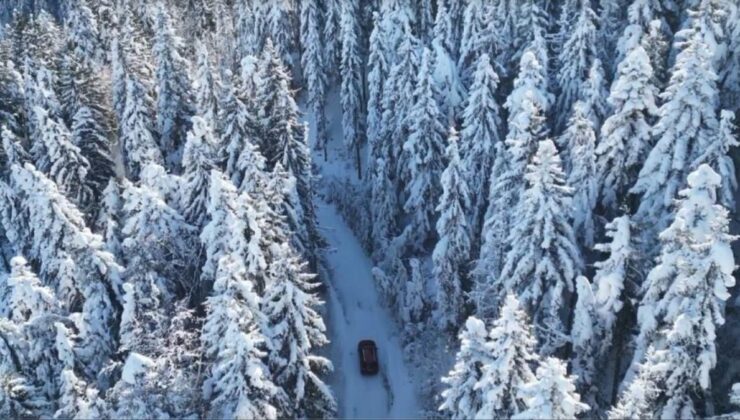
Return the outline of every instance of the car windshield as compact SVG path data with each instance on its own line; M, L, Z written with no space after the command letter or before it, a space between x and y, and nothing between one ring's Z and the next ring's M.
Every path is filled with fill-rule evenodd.
M366 347L362 350L363 354L363 358L366 362L373 363L375 362L375 353L374 349Z

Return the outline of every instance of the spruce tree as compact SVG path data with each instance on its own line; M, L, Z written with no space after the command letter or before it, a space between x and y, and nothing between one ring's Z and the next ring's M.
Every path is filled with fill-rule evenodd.
M325 326L317 309L322 302L313 294L316 284L312 281L314 276L307 273L305 263L298 258L288 245L283 243L273 253L273 260L269 269L267 287L262 305L262 309L267 319L268 359L276 384L286 394L278 396L282 416L328 417L336 412L337 404L329 388L321 379L319 375L327 373L333 369L329 360L312 353L312 349L320 347L328 343L325 333Z
M499 317L495 320L489 334L490 342L486 345L490 350L492 359L490 363L482 366L482 376L476 386L483 394L483 403L475 418L507 418L517 414L524 410L525 404L523 389L524 385L534 380L534 369L540 358L535 351L536 341L533 336L532 329L529 319L515 295L508 293L501 308Z
M577 18L569 33L558 58L560 66L557 76L558 83L560 90L557 105L557 118L559 127L564 127L571 112L572 104L583 96L584 85L593 62L596 58L597 52L596 39L597 33L596 22L597 18L592 8L590 0L578 0Z
M494 363L493 356L489 348L488 333L484 322L474 317L469 317L459 334L460 348L455 357L455 365L441 381L448 387L441 394L443 403L438 409L454 419L464 419L475 418L484 402L484 395L477 386L483 374L483 367Z
M573 227L578 237L586 247L591 247L594 242L595 231L594 218L594 210L596 206L598 187L596 176L595 148L596 138L592 124L587 115L584 102L576 102L573 107L573 112L566 131L560 139L562 149L569 151L570 155L567 160L568 169L567 184L574 190L573 204L574 210Z
M461 161L459 154L457 132L452 128L450 132L446 154L448 164L441 176L442 193L436 210L440 215L436 226L439 239L432 255L434 274L438 286L437 305L437 322L442 328L453 330L457 328L461 320L463 305L463 286L467 277L466 266L470 257L470 231L466 217L471 206L469 190L463 175Z
M207 209L210 172L216 168L216 152L217 146L212 127L210 126L211 122L200 116L195 116L192 120L192 127L187 139L184 150L183 161L184 179L181 187L182 191L181 195L183 214L188 223L201 229L207 223Z
M717 190L721 184L721 177L707 165L702 165L689 175L687 189L681 191L673 223L661 233L662 248L658 263L645 280L644 293L638 313L640 332L637 338L634 363L637 374L632 381L628 381L616 407L610 413L610 417L659 416L675 418L701 416L701 397L711 387L710 372L716 365L716 329L724 323L724 303L730 296L728 289L736 283L732 275L735 265L730 245L735 238L728 233L728 211L717 203Z
M580 395L575 391L574 378L568 375L565 364L559 359L550 356L537 368L536 380L525 385L521 391L525 398L526 410L512 417L514 419L554 419L563 420L576 418L580 414L588 410L589 406L580 401Z
M710 63L710 48L701 35L703 29L702 19L695 19L690 28L680 32L675 36L686 41L679 44L680 49L673 67L670 81L668 86L661 96L664 101L658 112L658 120L653 130L653 134L656 140L655 145L649 153L635 183L630 192L640 195L640 204L636 214L637 222L650 225L645 234L650 241L669 223L670 207L674 198L684 184L692 162L705 150L717 133L718 128L717 113L718 102L717 77Z
M476 236L482 224L482 220L488 204L488 196L490 176L496 157L496 144L502 141L500 133L502 128L501 110L496 101L496 97L499 81L498 76L493 69L488 54L484 54L479 57L463 116L463 120L460 144L460 153L463 160L464 178L470 188L471 200L471 227Z
M539 329L538 338L543 354L550 354L562 345L562 336L565 332L561 317L561 309L568 306L567 297L573 290L573 282L582 267L582 260L568 216L568 209L571 204L572 190L565 185L561 162L555 146L551 140L544 140L539 143L537 152L525 176L527 187L521 198L508 240L512 247L506 256L506 260L500 276L504 284L503 293L514 292L518 294L526 308L533 314L533 320ZM505 294L498 297L499 303L504 298Z
M125 102L119 124L119 138L123 151L123 158L127 171L127 175L134 180L138 179L143 167L150 163L159 164L163 162L162 152L157 145L153 130L154 123L146 103L144 88L140 80L131 75L126 75Z
M619 65L617 76L612 86L608 101L613 110L610 116L605 120L600 132L600 140L596 149L598 179L602 206L614 210L620 206L620 200L624 199L626 191L636 178L636 174L644 160L645 151L651 140L651 121L658 111L656 106L657 90L651 81L652 71L647 54L641 46L637 45Z
M314 0L301 2L301 40L302 50L301 63L308 94L308 102L311 107L315 123L315 143L317 148L324 151L324 157L327 158L327 147L328 137L325 111L326 103L326 92L328 87L324 54L325 50L324 43L326 39L321 32L321 11L318 2Z
M347 0L342 8L341 21L342 52L341 57L341 88L342 122L344 141L354 159L358 177L362 178L361 157L361 149L364 143L363 136L363 83L362 60L358 36L359 27L356 20L358 11L354 0Z
M160 5L156 20L156 34L153 51L156 64L157 108L157 130L160 136L159 141L160 146L165 156L168 167L172 169L178 168L178 164L190 125L190 119L193 114L193 101L191 93L191 83L187 70L187 63L181 55L181 40L175 33L168 11L164 5Z
M720 203L732 212L734 212L735 206L735 192L737 189L737 181L734 162L730 154L730 150L739 145L736 133L737 129L734 123L735 117L733 112L723 109L720 113L719 131L715 140L710 142L707 146L695 160L691 166L697 167L703 164L707 164L715 170L722 178L722 183L719 193L719 197Z
M411 217L411 224L406 228L411 234L409 246L415 249L423 249L425 242L431 237L435 215L434 203L438 202L439 192L437 187L444 164L444 147L446 131L437 103L431 69L431 54L429 50L425 50L419 70L418 82L415 91L415 102L409 112L408 120L410 121L409 136L403 145L404 161L409 163L408 177L402 179L406 184L404 209Z

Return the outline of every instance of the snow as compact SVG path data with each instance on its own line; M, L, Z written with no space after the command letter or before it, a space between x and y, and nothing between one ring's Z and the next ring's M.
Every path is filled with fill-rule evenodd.
M335 374L331 385L336 394L339 405L338 418L416 418L420 416L420 408L410 373L405 360L398 328L385 307L381 304L371 271L373 266L357 239L332 206L317 199L317 214L320 228L328 243L326 258L330 271L327 296L331 337L331 357L335 367ZM360 373L357 343L363 339L372 339L377 343L380 372L377 376L364 376Z
M135 352L131 352L128 357L123 367L121 376L122 380L131 385L136 385L136 376L140 374L144 373L155 365L155 362L151 359L145 356Z

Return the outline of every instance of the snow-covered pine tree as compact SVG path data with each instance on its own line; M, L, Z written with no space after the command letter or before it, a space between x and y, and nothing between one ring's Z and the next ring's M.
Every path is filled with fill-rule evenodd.
M147 106L144 87L139 79L132 75L127 75L125 85L125 103L119 123L119 141L123 150L123 158L126 168L128 177L133 180L137 180L143 167L149 164L159 164L163 163L162 151L158 148L153 131L154 122Z
M271 379L270 371L262 361L266 354L264 350L265 338L258 328L264 317L259 311L259 297L255 292L252 277L247 271L243 260L236 252L227 252L218 260L212 294L205 301L206 315L201 336L205 354L210 362L209 377L206 381L204 398L209 401L209 414L216 417L255 418L273 419L278 417L278 413L272 402L277 390Z
M600 330L596 310L593 286L585 276L579 276L576 280L577 301L574 310L573 321L570 334L573 347L573 354L570 361L571 369L574 375L577 388L587 401L591 409L597 409L596 396L597 387L595 382L597 361L599 349Z
M475 387L482 395L483 402L479 411L475 414L474 418L507 418L517 414L526 409L522 387L535 379L533 370L539 361L539 357L535 351L536 344L529 319L515 295L508 294L500 310L500 315L494 322L489 334L489 341L486 345L490 352L491 362L482 366L482 375Z
M475 418L484 403L484 396L477 386L483 374L483 367L494 364L493 356L489 347L488 333L484 322L474 317L469 317L459 334L460 348L456 355L456 364L442 380L447 387L441 395L443 401L439 409L454 419L466 419Z
M461 71L462 79L467 87L473 80L473 74L478 66L478 61L482 54L487 54L491 55L497 53L497 38L492 14L493 10L491 2L483 0L473 0L466 3L462 25L463 29L462 36L460 43L460 51L459 66Z
M192 117L192 127L188 134L183 155L183 181L181 185L181 203L182 213L188 223L200 230L207 222L207 211L209 182L211 171L217 167L216 156L217 144L211 125L213 120L208 120L200 115Z
M644 235L648 239L644 245L652 247L652 241L670 222L670 209L672 201L685 183L691 164L708 146L717 134L718 128L717 114L718 100L717 77L711 63L711 46L707 44L701 33L706 29L703 24L706 20L696 17L689 28L681 31L675 36L682 41L678 43L680 51L676 57L668 87L661 95L663 103L658 112L658 120L653 129L653 135L657 140L647 157L635 184L629 192L641 195L639 207L636 213L636 221L644 225Z
M737 181L734 162L730 154L730 150L740 145L737 138L737 129L734 123L735 118L735 114L727 109L720 112L720 120L719 131L715 140L710 142L693 163L692 167L698 167L702 164L707 164L711 167L721 176L722 184L719 193L719 202L732 213L734 213L735 207L735 193L737 189Z
M617 75L612 85L608 101L613 111L601 127L600 139L596 149L598 180L602 205L614 212L626 196L626 192L635 179L644 158L646 149L651 142L651 121L658 111L656 106L657 90L652 81L652 70L646 51L638 44L619 65Z
M215 125L219 114L218 103L218 87L211 62L211 58L208 48L205 43L199 41L195 47L197 56L196 71L195 79L193 84L194 94L194 105L195 113L211 123ZM214 131L218 131L220 127L214 126Z
M735 264L730 244L735 238L729 234L728 211L717 203L717 190L721 184L721 177L705 163L689 175L687 189L681 191L674 221L660 236L662 247L657 266L650 272L645 281L644 295L638 313L640 332L637 338L633 369L638 372L631 382L629 374L626 388L617 405L610 413L612 418L655 416L670 418L703 416L703 396L711 387L710 372L716 364L716 330L724 321L724 303L730 296L728 289L736 284L733 275Z
M537 369L536 380L522 386L521 393L525 399L526 409L511 418L520 420L527 419L551 419L564 420L577 418L578 415L588 410L589 406L580 401L580 396L576 391L573 377L568 375L565 364L559 359L552 357L547 357Z
M123 238L122 249L127 260L137 262L139 269L156 274L156 285L162 292L166 300L182 296L193 287L193 265L197 263L195 242L196 228L188 224L183 216L165 202L162 194L146 184L137 186L127 181L122 192L123 208L122 206L123 224L121 233Z
M419 324L425 319L427 306L426 283L425 274L420 260L416 258L409 259L411 272L404 289L403 302L400 306L400 316L404 323L404 328L410 335L419 332Z
M372 228L371 235L375 260L380 260L386 251L387 244L398 234L398 220L395 216L399 213L399 206L396 194L396 187L392 182L389 172L388 165L384 159L380 158L374 163L374 171L371 181L371 206Z
M611 111L610 104L608 103L609 91L607 87L607 80L601 60L595 58L590 68L588 77L584 83L581 98L585 105L587 112L596 133L599 133L603 123Z
M20 134L23 123L23 108L24 104L23 85L23 77L17 69L13 61L8 59L0 62L0 127L5 126L16 134ZM1 52L3 47L0 47Z
M623 215L614 219L605 225L605 235L609 242L595 245L595 250L607 254L606 260L593 263L596 269L593 279L593 292L599 329L601 333L600 340L600 351L602 355L613 346L621 348L622 343L611 343L622 338L623 332L627 330L626 326L617 324L625 305L630 306L631 300L637 298L636 292L640 260L640 256L633 231L634 227L628 215Z
M551 98L547 92L542 67L533 53L529 51L522 56L519 75L514 83L514 89L507 99L505 106L509 110L508 122L509 130L505 139L505 148L501 147L496 151L489 182L488 203L481 233L481 248L475 270L476 278L476 301L484 306L478 306L479 316L488 316L490 310L496 308L496 295L500 294L498 276L503 267L511 228L512 218L517 212L516 208L526 182L524 178L527 166L537 150L537 144L547 136L547 130L544 112L549 106Z
M156 78L157 102L156 106L157 124L157 130L160 136L159 144L166 159L167 166L171 169L177 169L190 124L190 119L194 112L191 85L188 70L188 62L181 56L182 42L175 32L168 9L161 3L157 10L155 40L153 47L153 53L156 64Z
M584 91L584 85L593 62L597 56L597 46L596 41L597 33L596 22L597 18L592 8L591 0L578 0L576 12L577 18L569 32L561 50L558 59L560 66L556 78L560 89L556 108L557 126L562 128L566 125L573 103L583 97Z
M492 66L488 54L482 54L478 59L470 91L463 114L463 121L460 136L460 153L463 160L464 178L470 190L471 201L470 224L474 238L477 238L488 203L489 182L496 157L496 144L500 142L502 129L501 110L496 100L499 79Z
M34 149L36 166L51 178L56 183L60 190L82 210L88 210L90 206L94 204L94 195L93 190L87 180L87 175L90 168L90 163L82 154L80 148L72 143L71 135L64 123L51 116L43 108L35 107L33 111L33 117L36 121L34 125L37 129L40 136L34 139L35 143L43 146Z
M383 111L382 104L384 91L391 67L392 51L388 43L388 35L389 29L377 12L374 16L374 26L370 35L367 64L368 69L367 78L367 116L365 126L371 161L367 172L374 173L377 169L373 169L373 162L382 159L380 147L380 134L382 130L381 121Z
M297 51L296 46L297 37L299 27L293 23L298 21L296 18L299 12L297 2L293 1L281 1L265 3L261 6L264 9L263 16L265 26L264 31L265 36L272 42L280 59L289 71L290 74L298 74L299 66L299 62L293 62L294 55Z
M470 230L466 216L471 206L470 195L464 175L458 147L458 136L455 128L451 127L446 150L447 165L440 178L442 193L436 210L440 214L436 225L438 240L432 255L432 259L434 268L433 273L438 286L436 319L439 325L443 328L449 330L457 330L462 318L463 302L463 286L466 282L467 276L467 267L470 257L471 240Z
M594 210L596 206L598 190L598 185L596 177L596 161L595 150L596 138L592 124L588 117L586 107L583 102L578 101L572 107L573 111L566 130L563 135L559 138L561 149L568 151L570 155L566 160L567 174L567 183L574 192L572 205L574 210L573 217L573 228L582 244L588 249L593 245L595 232L594 217Z
M418 82L414 94L415 102L409 111L408 120L410 121L409 136L403 145L403 164L408 164L408 177L401 180L405 187L406 200L403 208L411 218L411 222L406 228L410 234L408 245L413 249L421 250L432 236L436 205L439 195L438 187L441 173L444 167L444 155L446 131L443 118L436 103L435 86L432 73L431 52L425 48L419 71Z
M328 87L327 74L328 70L325 65L324 53L326 40L321 31L322 24L320 3L315 0L301 1L301 23L300 32L302 51L301 64L308 95L307 101L311 108L315 123L315 144L317 149L323 150L325 159L327 159L327 147L328 137L325 111L326 105L326 94ZM336 34L332 34L333 39Z
M98 371L113 351L113 337L109 334L115 315L114 303L119 301L121 268L112 255L105 251L101 236L92 234L85 224L81 213L60 193L55 184L29 164L22 167L15 163L11 166L10 185L13 190L12 203L6 203L13 211L2 216L7 236L12 238L18 248L27 250L27 256L39 266L39 273L45 285L53 289L68 310L81 312L80 321L80 339L77 349L77 354L84 364L87 375Z
M238 187L242 184L244 176L239 168L239 163L241 155L246 148L255 149L256 135L258 127L254 120L255 116L250 97L246 96L246 82L235 87L229 77L225 82L223 99L219 108L219 121L221 122L220 141L223 150L218 153L219 160L225 159L225 172Z
M66 11L65 22L65 26L67 38L67 49L82 59L89 68L98 68L102 62L103 56L103 52L102 47L99 42L100 40L98 25L96 17L91 9L87 0L82 0L75 2L70 2Z
M341 88L342 122L344 142L349 151L354 157L358 177L362 178L361 157L361 151L364 142L363 135L364 131L363 122L363 80L364 76L362 68L363 60L361 54L358 36L359 27L356 19L359 9L355 0L346 0L342 8L341 19L341 33L342 41L340 74L341 72Z
M341 15L343 4L341 0L325 0L323 14L323 37L325 44L324 55L326 63L327 75L327 79L331 81L338 78L339 74L335 69L340 68L341 52L341 37L337 36L341 31Z
M325 333L326 328L320 315L317 311L322 302L313 294L316 285L313 281L314 276L307 272L306 265L285 242L274 250L268 273L267 287L262 303L262 309L267 319L266 333L269 365L276 384L284 394L278 393L279 411L281 416L321 418L333 416L337 409L337 404L329 388L319 376L329 372L334 368L329 360L315 354L313 350L328 343Z
M86 159L90 166L86 174L85 179L93 194L95 207L97 209L98 199L107 185L110 179L114 177L114 164L111 154L111 146L109 138L110 131L96 117L91 108L83 106L74 115L72 121L72 143L80 149L81 156Z
M664 22L659 19L655 19L649 23L646 33L641 35L640 43L648 54L650 64L653 70L652 83L661 91L664 89L667 78L667 66L670 43L665 32Z
M572 191L565 183L560 158L552 140L544 140L539 143L538 149L525 175L527 186L517 207L508 241L512 249L507 253L505 263L500 276L504 287L497 299L500 303L508 292L517 292L525 307L533 314L534 322L538 329L538 340L543 354L551 354L563 344L565 329L561 320L562 308L569 308L568 299L573 290L573 281L582 268L582 260L568 216L571 203Z

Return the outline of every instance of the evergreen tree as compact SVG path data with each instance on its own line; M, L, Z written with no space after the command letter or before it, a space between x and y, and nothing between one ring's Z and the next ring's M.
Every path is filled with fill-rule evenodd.
M110 254L104 250L102 238L91 233L85 225L82 215L59 191L55 184L29 164L22 167L14 163L11 168L10 185L13 189L11 200L2 217L6 233L39 266L39 273L45 285L53 290L67 309L81 312L80 321L80 338L76 353L84 364L86 373L97 372L113 351L113 337L109 334L114 318L114 304L119 298L121 268Z
M403 151L406 157L404 161L409 163L408 177L404 179L406 185L404 209L413 219L407 228L411 235L409 246L416 249L422 249L426 241L430 239L435 218L435 207L432 203L437 203L439 194L437 188L443 167L444 141L446 134L444 123L435 99L434 84L431 73L430 50L425 50L419 72L418 81L415 92L415 102L409 112L410 130L409 136L403 146Z
M717 77L710 63L710 49L701 35L703 19L696 19L690 28L680 32L675 36L686 41L679 44L681 49L676 58L669 84L661 96L664 101L658 113L658 120L654 128L654 136L657 141L647 157L635 184L629 192L642 195L636 215L638 222L651 225L645 232L651 239L668 224L669 209L677 193L683 186L692 161L696 159L707 147L717 133L718 127L717 115L718 94L716 81Z
M409 260L411 271L408 281L405 285L403 302L400 306L401 318L404 322L407 332L414 333L418 331L419 325L424 319L427 304L426 300L425 281L422 265L419 259L413 258Z
M727 290L736 283L732 274L735 267L730 244L735 238L728 233L728 211L717 202L716 191L721 185L721 177L707 165L702 165L689 175L688 188L681 192L674 222L661 234L662 250L657 265L646 278L643 297L638 313L640 332L636 343L635 363L642 363L634 380L628 382L618 404L610 413L611 417L658 416L677 418L701 416L700 405L703 396L710 387L710 372L716 364L716 329L724 323L724 304L730 296Z
M558 125L561 127L565 126L572 104L584 95L584 85L593 62L596 58L596 38L597 34L596 23L597 17L592 9L590 0L578 0L578 6L577 10L578 16L573 26L569 31L568 37L563 46L558 59L560 66L557 79L560 90L557 105Z
M593 280L594 305L600 332L600 353L607 351L612 345L617 328L625 328L617 323L626 304L636 297L636 282L638 278L640 257L635 242L632 224L628 215L623 215L613 220L605 226L605 234L609 242L595 245L595 250L608 254L605 260L594 263L596 270Z
M522 196L508 241L513 246L506 256L506 261L500 276L504 284L504 293L514 292L519 295L523 303L533 315L534 321L539 329L538 337L543 353L549 354L561 346L564 329L561 318L561 308L568 308L567 297L573 290L573 281L583 265L568 216L568 209L571 202L572 190L565 186L560 158L552 141L545 140L539 143L538 150L526 172L527 188ZM499 303L505 296L498 296Z
M134 180L139 178L142 168L148 164L159 164L163 162L162 153L158 147L153 132L153 123L151 115L145 102L146 98L141 82L129 74L126 81L125 96L125 103L120 121L119 132L119 138L124 154L123 158L127 171L127 175Z
M603 123L611 111L610 105L608 102L609 92L606 86L607 81L602 63L600 59L594 59L593 63L590 68L588 77L584 83L581 99L584 103L589 117L596 132L599 133Z
M460 146L460 153L463 160L464 178L470 188L471 198L471 226L474 232L478 232L482 224L483 215L488 204L488 196L490 176L496 157L496 149L495 145L501 141L500 133L502 128L501 111L496 101L496 97L499 81L498 75L493 71L488 54L482 54L478 60L472 83L463 116Z
M574 190L573 204L574 210L573 227L578 237L586 247L591 247L594 242L595 229L593 211L596 206L598 187L596 176L595 148L596 138L592 124L587 115L584 102L576 102L573 107L573 113L569 121L567 130L560 139L562 149L569 151L567 184Z
M387 28L386 22L377 12L374 16L374 26L370 35L367 65L368 69L367 80L367 92L368 100L367 105L366 134L370 150L371 164L368 170L372 170L372 162L384 158L381 154L380 135L382 131L382 122L384 89L387 84L391 66L392 52L388 39L390 28Z
M722 184L719 193L719 200L722 205L733 213L735 206L735 192L737 189L737 179L735 173L735 167L733 159L729 154L731 150L739 145L736 134L737 130L734 123L735 115L731 111L725 110L721 110L720 117L719 131L715 140L710 142L693 163L692 167L697 167L705 163L711 167L721 176Z
M46 173L57 185L62 192L82 209L87 210L94 202L94 195L93 190L87 180L87 175L90 168L90 163L82 154L80 149L72 143L69 131L62 122L57 121L41 108L35 107L34 112L35 125L38 129L40 136L34 140L43 146L35 149L36 153L35 160L37 167ZM38 150L43 150L42 154Z
M217 146L210 122L201 116L195 116L192 120L192 126L185 145L183 159L184 179L182 185L182 200L181 207L186 221L193 226L201 228L207 223L208 184L211 170L216 168L215 150Z
M323 33L323 37L325 41L324 57L326 58L326 67L328 72L327 76L328 80L336 79L339 74L334 70L340 67L342 39L336 35L341 33L341 15L343 7L341 0L326 0L324 6Z
M594 291L592 285L586 277L580 275L576 280L577 301L574 309L573 322L571 329L571 338L573 345L573 355L570 363L577 387L589 402L591 409L596 409L595 394L597 390L595 383L597 357L599 349L597 345L600 335L598 319L596 312Z
M166 203L160 192L145 184L137 186L127 182L122 194L123 204L122 210L123 222L121 233L123 238L123 253L129 261L129 266L135 261L138 269L156 276L156 285L163 293L168 300L177 295L181 295L192 288L192 266L195 253L193 246L196 229L187 223L183 217Z
M432 256L434 267L434 276L438 284L437 307L437 321L442 328L453 330L457 328L461 320L463 305L462 287L467 276L465 267L468 263L470 251L470 234L466 216L471 206L469 190L463 175L459 153L457 132L451 127L446 154L448 164L441 177L442 194L436 209L440 215L436 226L439 239L434 249Z
M342 52L341 59L341 92L343 136L345 144L354 156L358 177L362 177L361 160L361 149L363 145L363 115L363 86L362 58L360 54L360 47L358 37L358 25L356 21L358 10L354 0L347 0L342 8L341 21Z
M579 414L588 410L589 406L580 401L580 396L576 391L573 377L568 376L564 363L557 358L549 357L537 368L536 380L525 385L521 391L525 398L526 410L512 417L516 419L574 419Z
M508 294L501 308L499 316L494 323L489 334L490 341L487 345L492 357L491 363L482 366L482 377L476 386L483 394L483 403L475 418L506 418L517 414L524 410L525 406L524 396L522 389L524 385L534 380L534 365L539 362L539 357L534 350L536 344L527 315L514 294Z
M465 9L463 19L463 31L460 43L460 54L459 65L463 78L467 86L471 80L479 59L484 54L492 54L496 52L496 46L497 39L492 16L492 8L488 1L481 0L468 1Z
M381 158L376 161L374 167L374 172L371 181L371 209L372 225L371 237L376 259L384 252L387 245L397 234L398 226L398 221L395 216L399 213L399 204L397 200L396 192L389 173L388 165L385 160Z
M217 91L217 83L213 71L208 50L206 44L199 42L196 46L197 61L196 74L194 84L195 96L194 101L196 114L213 124L216 122L219 114Z
M327 71L324 56L326 39L321 32L321 11L316 0L301 1L301 40L302 50L301 63L308 94L308 102L312 109L316 130L316 147L324 152L325 160L327 157L327 144L328 140L327 125L325 113L327 84ZM332 34L333 39L336 34Z
M254 292L253 283L242 259L234 253L227 252L218 262L212 294L205 302L206 308L206 316L201 337L206 356L212 362L204 398L210 401L209 414L216 417L255 418L274 419L278 414L271 402L277 390L271 379L269 370L263 363L265 338L258 328L262 316L259 312L259 296Z
M443 402L438 410L447 413L452 419L465 419L474 418L484 403L484 396L477 386L482 376L484 366L488 366L494 363L493 356L489 348L488 332L484 323L475 317L469 317L459 334L460 348L456 355L454 367L450 371L441 381L448 387L441 394Z
M638 44L619 65L617 77L612 85L608 101L613 110L602 126L599 143L596 149L597 159L598 183L600 187L601 204L613 210L619 207L619 201L624 199L626 191L635 179L635 174L644 160L645 151L650 143L651 135L651 120L657 113L656 103L657 89L651 82L652 71L646 51Z
M102 58L102 50L99 44L99 31L97 20L87 1L83 0L77 2L71 2L66 12L65 24L67 37L68 49L83 60L89 67L96 68L100 65Z
M337 406L333 396L327 385L318 376L332 370L332 364L328 359L312 354L311 349L320 347L328 343L325 333L325 326L316 308L322 303L312 292L316 286L312 281L313 275L307 273L305 263L301 261L287 245L277 245L268 274L269 280L262 306L267 319L269 364L277 385L286 394L279 397L281 416L329 417L336 412Z
M111 147L107 129L96 119L90 108L82 107L74 114L72 125L72 143L80 149L80 154L90 165L85 178L95 198L92 202L97 203L98 199L107 185L110 179L114 177L114 163L111 154Z
M193 100L191 96L191 83L187 69L187 63L180 53L182 48L180 39L175 33L168 11L164 5L160 5L156 20L156 35L153 47L153 54L156 62L157 112L157 129L160 135L159 144L164 154L169 168L176 168L178 164L190 125L190 119L193 114Z
M501 284L495 281L504 265L504 257L507 251L507 239L510 234L511 226L525 181L524 177L527 166L537 150L537 145L547 134L543 112L549 107L550 98L546 90L541 66L532 52L526 52L522 58L520 65L520 71L514 83L514 89L507 99L505 106L509 110L508 123L509 129L505 139L505 146L496 151L494 163L490 175L489 200L483 223L481 238L481 249L475 271L477 278L477 301L488 306L499 292L495 291ZM482 306L478 311L485 311Z

